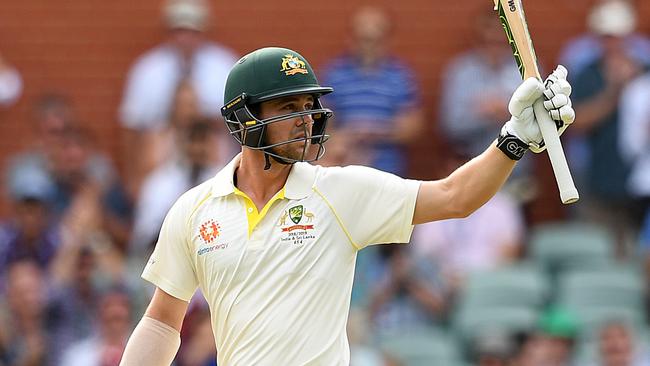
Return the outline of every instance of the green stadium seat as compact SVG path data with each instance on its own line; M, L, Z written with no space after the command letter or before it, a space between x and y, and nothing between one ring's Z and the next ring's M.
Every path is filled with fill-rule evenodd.
M616 307L636 310L644 308L645 286L643 275L632 266L609 266L598 270L575 271L564 273L559 279L559 286L558 303L579 311L586 308L599 307Z
M380 334L378 337L379 346L382 351L399 361L403 366L423 366L438 365L461 366L464 364L460 350L454 338L450 333L439 329L426 327L428 328L410 329Z
M453 322L453 326L458 336L463 343L470 341L478 335L492 331L506 333L528 332L536 329L540 315L537 309L529 307L493 307L485 308L463 307L456 315Z
M465 288L462 292L459 306L463 308L506 307L526 307L541 308L546 301L549 293L550 281L546 274L538 269L538 267L530 265L515 265L494 270L478 272L470 276Z
M606 265L612 261L615 239L611 232L600 226L587 223L553 223L538 226L533 229L530 240L531 256L534 261L553 273L566 270L577 269L598 268Z

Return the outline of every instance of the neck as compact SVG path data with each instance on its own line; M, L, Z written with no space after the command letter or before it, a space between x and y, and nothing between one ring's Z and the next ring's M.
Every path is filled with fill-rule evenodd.
M265 161L264 152L247 149L243 149L240 164L235 173L236 177L236 184L237 188L247 194L253 201L260 210L285 184L292 166L281 164L272 159L270 169L264 171Z

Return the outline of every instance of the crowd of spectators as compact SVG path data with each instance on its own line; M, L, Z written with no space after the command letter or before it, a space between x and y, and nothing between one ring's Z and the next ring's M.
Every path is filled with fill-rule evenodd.
M570 267L585 271L616 267L631 271L643 285L633 295L647 302L631 318L614 311L589 320L560 293L570 270L547 267L536 258L532 233L542 232L528 222L524 210L536 193L536 178L531 160L522 160L506 188L468 218L430 223L416 227L409 246L388 245L366 248L358 254L348 329L354 366L414 365L399 338L407 338L420 349L445 349L429 356L445 365L576 366L650 366L649 288L650 279L650 38L636 30L636 11L629 0L597 0L587 20L588 32L568 42L559 60L570 69L578 121L564 140L583 198L567 220L571 224L594 224L608 234L608 256L603 267ZM184 191L212 177L237 150L218 115L226 76L238 54L204 36L209 19L208 3L202 0L168 0L163 8L167 34L164 41L135 60L127 76L118 114L123 131L123 169L118 171L112 157L98 150L92 136L75 114L74 101L61 94L43 94L31 104L34 136L30 147L4 160L4 179L10 214L0 221L0 366L64 365L117 366L128 337L152 294L153 287L138 277L153 247L167 210ZM390 51L393 21L380 7L365 7L352 14L348 49L324 64L319 73L322 83L336 90L322 100L334 113L324 165L364 164L407 177L409 147L427 126L418 78L408 64ZM489 146L508 117L507 101L521 79L494 14L476 14L476 46L450 59L441 77L439 112L432 118L449 151L439 170L447 173ZM193 298L181 332L182 344L175 363L179 366L217 365L208 307L199 293ZM498 295L488 305L472 297L478 278L513 268L534 272L550 287L531 309L506 307L525 302L522 294ZM23 83L16 67L0 56L0 108L8 108L20 98ZM512 316L489 324L492 328L472 328L464 314L493 307L495 301L508 306L496 309L497 315L522 313L527 320L511 324ZM491 313L473 314L484 322Z

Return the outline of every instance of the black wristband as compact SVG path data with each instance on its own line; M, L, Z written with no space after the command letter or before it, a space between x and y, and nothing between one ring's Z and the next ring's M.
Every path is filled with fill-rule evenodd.
M509 158L516 161L520 160L528 149L529 149L528 145L515 136L509 134L505 135L500 134L497 140L497 147Z

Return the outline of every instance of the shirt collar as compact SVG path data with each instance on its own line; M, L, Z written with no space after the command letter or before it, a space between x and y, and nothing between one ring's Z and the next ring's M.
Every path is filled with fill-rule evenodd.
M289 199L299 199L307 197L312 190L316 176L317 167L304 162L300 162L293 165L284 188L285 190L285 197ZM233 179L235 170L239 166L241 159L241 153L239 153L214 177L214 181L212 187L212 192L215 197L221 197L226 196L235 192L235 188Z

